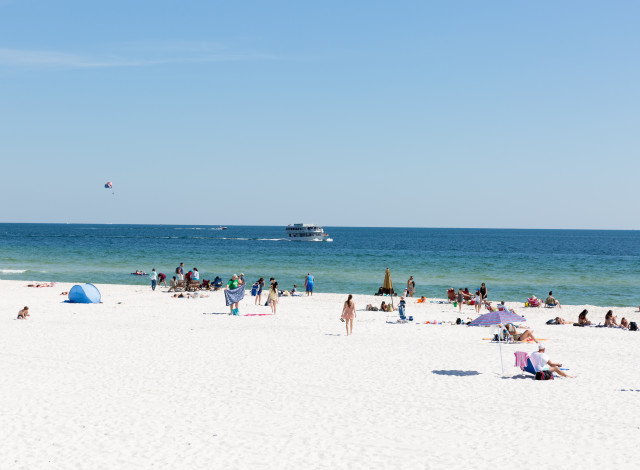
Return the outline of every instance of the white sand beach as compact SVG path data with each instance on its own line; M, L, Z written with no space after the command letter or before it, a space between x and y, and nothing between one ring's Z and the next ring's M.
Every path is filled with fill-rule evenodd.
M431 320L453 322L459 315L451 304L408 302L407 314L416 320L407 324L387 324L398 315L363 310L367 303L380 304L381 297L355 296L357 315L353 336L347 337L339 317L345 294L316 294L312 297L282 297L275 316L229 316L221 291L199 299L174 299L161 288L153 292L146 286L99 285L103 303L92 305L62 303L71 284L61 283L49 288L28 288L25 281L0 281L0 414L0 469L292 468L362 469L381 468L637 468L634 445L640 433L637 409L640 402L640 333L616 329L545 325L545 321L557 315L573 321L585 307L592 322L603 322L607 307L565 306L559 310L524 308L522 302L506 304L524 316L537 337L546 339L547 354L578 378L539 382L514 367L514 350L535 351L536 344L507 344L502 349L506 374L501 375L498 345L482 339L491 336L488 328L422 323ZM248 295L240 304L241 313L271 313ZM613 308L615 315L640 323L638 308ZM28 304L31 317L16 321L17 312ZM475 318L473 307L465 305L462 316Z

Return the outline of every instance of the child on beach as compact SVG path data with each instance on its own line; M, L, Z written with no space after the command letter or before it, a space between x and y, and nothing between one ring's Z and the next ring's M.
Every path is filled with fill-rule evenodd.
M459 311L460 313L463 300L463 289L461 288L460 287L457 296L457 300Z
M176 276L173 276L171 281L170 282L169 292L176 291L177 289L177 281ZM166 286L166 283L165 284Z
M23 309L18 312L17 320L18 319L26 319L26 317L30 316L29 313L29 307L27 306L26 305Z

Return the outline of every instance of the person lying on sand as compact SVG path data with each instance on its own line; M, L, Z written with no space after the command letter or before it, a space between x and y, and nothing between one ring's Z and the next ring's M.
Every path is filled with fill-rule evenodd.
M514 341L527 341L530 337L534 342L538 343L538 341L533 334L532 330L527 329L521 333L518 333L517 328L511 323L505 325L506 329L512 337Z
M606 313L605 317L605 321L604 326L609 327L618 327L617 319L613 314L612 310L610 310Z
M624 329L629 329L629 324L628 320L624 317L623 317L620 322L620 327Z
M26 319L26 317L30 316L29 313L29 307L27 306L26 305L23 309L18 312L17 320L18 319Z
M563 318L559 317L555 317L554 321L556 325L563 325L572 324L572 322L564 320Z
M38 288L47 287L52 287L56 284L52 282L50 283L42 283L28 284L27 287L34 287Z
M63 291L65 292L61 292L60 295L68 295L68 291Z
M536 372L544 371L547 370L551 372L555 373L563 377L573 378L560 369L563 365L559 363L555 363L551 362L549 356L546 355L545 350L545 344L539 344L538 351L531 354L530 357L531 362Z

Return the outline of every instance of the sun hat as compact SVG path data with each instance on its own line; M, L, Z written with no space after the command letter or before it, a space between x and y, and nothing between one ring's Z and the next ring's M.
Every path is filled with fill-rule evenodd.
M539 351L544 350L546 349L544 344L540 344L539 343L538 348Z

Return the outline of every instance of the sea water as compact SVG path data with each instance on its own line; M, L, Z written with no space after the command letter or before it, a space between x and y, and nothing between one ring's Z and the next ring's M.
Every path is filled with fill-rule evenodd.
M153 268L171 278L180 262L188 269L197 267L203 280L219 275L225 281L234 273L243 273L250 284L260 277L277 279L281 289L291 289L294 283L302 290L307 272L315 276L315 292L373 294L382 285L385 269L390 268L396 292L402 293L410 276L414 277L417 295L445 298L447 288L467 287L473 291L485 281L491 300L523 301L533 294L543 299L551 289L561 303L612 306L634 306L640 304L640 231L387 228L324 227L334 242L302 242L287 240L284 227L246 226L230 226L225 231L210 226L44 224L0 224L0 279L128 284L148 285L148 277L129 274L139 269L148 273Z

